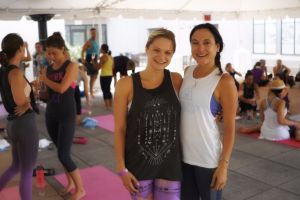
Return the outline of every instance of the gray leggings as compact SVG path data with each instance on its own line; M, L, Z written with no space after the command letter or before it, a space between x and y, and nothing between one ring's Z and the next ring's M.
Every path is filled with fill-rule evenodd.
M8 169L4 172L0 178L0 191L4 188L9 181L19 172L21 173L20 185L19 188L20 196L22 200L32 200L32 176L33 168L36 162L38 150L38 134L36 124L35 113L29 113L10 121L8 121L7 128L8 135L11 141L12 149L12 163Z

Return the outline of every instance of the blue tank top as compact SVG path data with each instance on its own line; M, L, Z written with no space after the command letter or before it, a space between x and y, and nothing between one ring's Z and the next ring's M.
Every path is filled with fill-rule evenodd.
M86 49L86 54L88 55L92 55L94 53L96 57L99 53L99 46L97 42L95 41L97 40L89 39L90 43L91 43L91 47Z

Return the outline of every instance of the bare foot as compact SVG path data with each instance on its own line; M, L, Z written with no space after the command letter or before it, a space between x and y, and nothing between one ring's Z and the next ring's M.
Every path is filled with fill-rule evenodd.
M80 191L75 192L71 197L69 200L81 200L86 194L85 190L78 190Z
M72 183L70 184L62 190L59 194L62 196L64 196L71 192L74 188L75 188L74 183Z

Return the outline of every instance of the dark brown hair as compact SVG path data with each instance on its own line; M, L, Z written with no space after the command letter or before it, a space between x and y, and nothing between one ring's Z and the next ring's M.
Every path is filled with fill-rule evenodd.
M10 33L3 38L1 45L2 50L0 53L0 63L3 67L4 66L8 65L9 60L13 58L20 47L24 45L24 41L23 40L18 34L14 33Z

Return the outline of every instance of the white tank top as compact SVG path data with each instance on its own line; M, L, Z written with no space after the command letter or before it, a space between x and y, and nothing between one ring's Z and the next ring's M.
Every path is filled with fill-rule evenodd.
M210 105L211 98L216 87L221 77L218 68L205 77L196 79L193 76L193 72L196 66L191 66L186 70L179 96L181 103L181 136L183 152L183 161L189 164L207 168L214 168L218 166L219 159L222 148L221 136L218 127L216 123L215 118L211 112Z
M277 114L272 108L271 103L268 103L267 101L267 108L264 112L264 121L262 125L261 130L260 138L274 141L278 140L282 140L289 139L290 137L289 131L289 127L285 125L281 125L278 123ZM288 114L287 113L287 109L285 109L285 111L284 115Z

